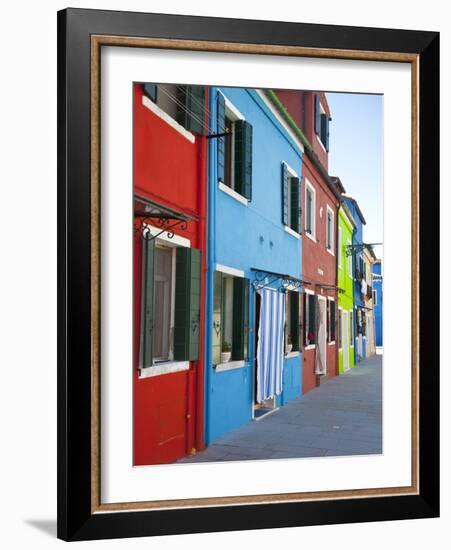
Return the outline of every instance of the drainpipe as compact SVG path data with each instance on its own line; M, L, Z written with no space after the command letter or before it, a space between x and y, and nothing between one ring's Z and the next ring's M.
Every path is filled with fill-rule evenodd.
M199 191L198 198L199 225L198 230L198 245L202 253L202 267L200 306L200 345L198 365L196 380L196 414L195 443L197 451L204 449L204 384L205 356L204 352L205 346L205 330L206 292L207 260L206 256L207 246L207 240L206 236L207 226L207 179L206 175L207 167L207 141L206 136L197 136L198 146L198 187ZM205 87L205 105L208 106L208 87Z

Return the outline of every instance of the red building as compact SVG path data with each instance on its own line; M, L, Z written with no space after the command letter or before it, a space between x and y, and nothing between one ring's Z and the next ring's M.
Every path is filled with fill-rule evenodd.
M303 347L302 392L305 393L320 384L321 379L333 377L338 374L338 351L336 339L337 331L337 238L338 208L340 204L340 193L344 191L339 178L331 178L328 174L329 124L331 116L326 96L323 92L280 90L277 94L296 124L303 132L308 142L303 159L302 198L302 275L304 292L303 301Z
M134 91L134 376L134 465L170 463L203 447L203 370L206 253L206 139L204 135L206 92L204 88L192 86L135 84Z

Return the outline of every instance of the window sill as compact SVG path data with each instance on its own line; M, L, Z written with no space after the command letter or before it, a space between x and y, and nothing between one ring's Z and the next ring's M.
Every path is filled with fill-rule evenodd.
M316 348L316 344L310 344L312 345L305 346L304 349L306 351L312 350Z
M194 144L195 142L195 138L194 134L187 130L174 119L170 116L164 111L155 103L146 96L142 96L142 102L143 106L147 108L164 121L175 130L185 138L189 141Z
M249 201L243 196L223 183L222 182L218 182L218 186L219 190L220 190L234 199L244 205L247 206Z
M296 238L299 239L301 238L301 235L291 228L291 227L284 225L284 229L287 233Z
M316 243L317 241L316 242L316 237L312 235L312 234L307 231L304 231L304 234L311 240Z
M320 145L325 153L327 154L328 152L326 148L318 134L315 133L317 140Z
M334 345L337 343L334 341L330 341L332 342L328 342L328 345Z
M224 363L218 364L214 366L216 372L222 372L236 369L241 368L245 366L245 362L244 360L240 360L238 361L230 361L226 363Z
M168 374L189 370L190 365L190 361L169 361L171 362L160 363L151 367L141 368L139 376L140 379L153 377Z
M286 354L285 354L284 358L287 359L297 357L300 355L300 351L292 351Z
M334 256L335 256L334 252L330 249L326 247L327 252L331 255Z

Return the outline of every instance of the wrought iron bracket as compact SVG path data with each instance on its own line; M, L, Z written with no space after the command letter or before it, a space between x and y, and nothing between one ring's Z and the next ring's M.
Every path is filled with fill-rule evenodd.
M180 220L167 218L141 217L138 224L135 223L135 233L140 233L143 239L148 241L153 240L162 234L167 232L167 237L171 240L174 236L174 232L171 230L177 227L182 230L186 230L187 226L187 220L179 219ZM152 234L149 225L157 226L160 230L157 234Z
M350 256L356 253L362 252L365 248L372 249L374 246L383 245L383 243L358 243L360 244L352 245L347 245L346 248L346 256Z
M252 268L255 274L255 278L252 282L254 289L258 291L266 287L270 286L279 281L278 290L285 291L292 288L297 289L302 287L302 280L288 275Z

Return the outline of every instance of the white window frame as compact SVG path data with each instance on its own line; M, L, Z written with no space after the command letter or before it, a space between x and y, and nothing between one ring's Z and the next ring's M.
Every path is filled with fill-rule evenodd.
M305 182L305 209L304 228L304 232L313 242L317 242L316 239L316 190L314 186L310 182L306 177ZM313 198L312 205L312 233L310 234L307 230L307 210L308 206L307 195L309 189L312 193Z
M316 137L318 142L324 151L326 154L327 152L327 150L321 139L320 135L319 135L315 132ZM321 98L319 101L320 113L320 115L325 115L327 114L321 102ZM321 123L319 130L321 134Z
M336 338L332 341L328 342L328 345L335 345L336 343ZM330 301L336 302L335 298L333 297L327 297L327 300ZM337 315L337 308L335 303L335 314ZM337 332L335 328L335 338L336 336L336 332Z
M355 323L354 325L355 319L355 310L351 309L350 311L349 309L350 329L350 347L354 348L355 336Z
M316 343L314 344L310 344L306 346L303 347L303 349L307 351L310 350L316 349ZM305 289L304 292L307 295L315 295L315 292L309 289ZM303 345L305 342L304 333L302 336L303 338ZM305 334L305 328L307 327L304 327L304 332ZM305 314L305 312L302 313Z
M195 135L186 129L181 125L173 118L169 115L147 96L143 94L142 99L142 105L148 109L165 122L172 128L193 144L195 143Z
M339 324L339 329L336 331L340 334L338 334L338 351L342 351L343 349L343 339L342 335L343 325L343 320L342 316L343 308L339 306L338 309L338 313L340 321ZM341 342L341 346L340 348L340 344Z
M335 217L333 209L327 204L326 207L326 248L327 252L331 254L333 256L335 256L334 248L335 240L334 230L335 226ZM328 248L327 236L328 232L327 230L328 228L328 216L329 212L331 215L331 233L330 231L331 239L330 248Z
M338 227L338 267L341 271L343 269L342 264L342 255L343 257L342 248L342 228L340 227Z
M175 234L172 238L169 238L167 233L165 232L156 237L155 245L159 242L165 246L172 249L172 270L171 293L171 309L170 332L170 338L174 328L175 316L175 250L180 247L191 248L191 240ZM166 361L159 361L158 363L147 366L142 365L141 345L142 334L140 340L139 367L139 378L146 378L188 370L190 366L190 361L175 361L172 357ZM160 233L162 229L145 223L144 231L150 231L152 235ZM173 350L170 342L169 349L169 357L173 356Z

